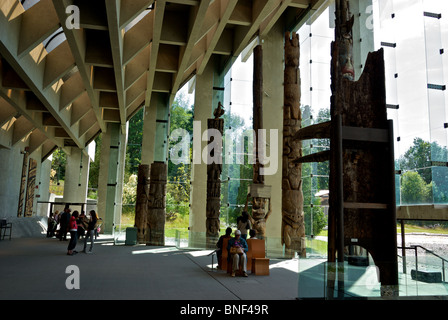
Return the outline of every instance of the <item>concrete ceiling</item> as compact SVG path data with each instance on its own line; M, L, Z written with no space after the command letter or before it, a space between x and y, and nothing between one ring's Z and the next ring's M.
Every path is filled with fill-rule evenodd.
M323 0L108 0L0 0L0 122L4 136L0 141L2 147L10 148L20 141L28 141L29 152L39 151L43 160L57 148L76 147L84 149L101 131L105 131L109 122L120 123L124 128L127 121L142 107L149 104L152 92L165 92L173 99L177 91L196 74L201 74L213 55L218 55L224 61L231 61L245 50L251 50L250 45L258 37L262 38L281 16L286 17L289 24L294 24L307 10L319 7ZM73 4L79 9L79 28L71 28L76 20L72 11L66 9Z

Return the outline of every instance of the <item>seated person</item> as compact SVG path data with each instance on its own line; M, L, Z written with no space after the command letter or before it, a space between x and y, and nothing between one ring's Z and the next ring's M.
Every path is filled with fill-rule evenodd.
M232 262L232 272L231 276L234 277L237 270L241 267L243 271L243 276L247 278L247 262L246 253L248 250L248 246L246 240L241 237L241 231L235 229L235 237L230 239L228 243L227 249L229 253L229 256Z
M250 239L258 239L256 235L256 230L252 229L251 229L249 235L250 233Z
M221 269L221 262L223 246L223 240L227 238L229 239L231 238L230 233L231 235L232 230L229 226L226 230L225 235L222 235L219 239L216 245L218 249L216 253L217 253L218 263L218 268Z

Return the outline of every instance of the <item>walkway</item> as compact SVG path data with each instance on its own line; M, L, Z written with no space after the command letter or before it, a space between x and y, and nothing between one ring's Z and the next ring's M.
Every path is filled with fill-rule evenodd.
M1 277L0 300L11 299L29 300L34 299L64 299L177 300L296 300L298 292L297 260L271 260L271 272L269 276L230 277L224 271L216 270L216 260L212 270L210 250L199 251L179 250L174 247L157 247L114 245L101 237L95 245L93 254L79 253L73 256L66 256L67 242L43 237L37 238L22 238L0 241L0 271ZM80 290L67 290L66 281L72 274L65 271L72 265L78 267L80 276ZM77 247L78 252L82 250L82 240Z

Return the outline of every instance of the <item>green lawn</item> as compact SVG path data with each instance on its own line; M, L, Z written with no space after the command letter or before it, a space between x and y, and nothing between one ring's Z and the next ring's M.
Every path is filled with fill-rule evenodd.
M406 224L405 225L405 233L423 233L444 234L448 234L448 229L440 228L428 228ZM328 236L328 230L321 230L323 231L319 234L316 236ZM401 234L401 226L397 224L397 233Z

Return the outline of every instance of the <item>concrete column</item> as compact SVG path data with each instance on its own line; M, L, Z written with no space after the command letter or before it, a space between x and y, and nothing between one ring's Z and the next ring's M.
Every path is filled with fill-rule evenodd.
M272 208L272 212L266 223L267 250L274 250L278 251L281 247L282 203L282 161L283 121L283 100L284 92L283 87L284 71L284 31L282 18L280 19L267 35L261 41L263 49L263 89L265 93L263 96L263 127L267 132L266 143L266 155L271 157L270 162L263 167L269 168L269 174L265 176L265 184L272 187L271 198ZM269 135L270 129L276 130L278 139L274 140Z
M121 127L120 141L119 156L117 178L117 184L115 196L115 208L114 225L116 226L121 224L122 208L123 193L124 177L126 161L126 154L128 138L129 123L127 121L125 128Z
M122 151L125 150L126 143L123 143L122 130L121 125L116 123L108 123L107 130L102 136L102 145L100 155L100 167L98 193L98 214L103 220L103 224L102 228L104 233L112 233L114 225L115 224L120 221L120 217L118 208L117 197L121 197L120 178L122 184L122 168L124 168L124 161L120 162Z
M88 182L90 163L90 159L82 150L78 148L72 147L71 150L70 155L67 155L67 159L65 171L64 192L63 202L70 203L86 203L88 187Z
M143 137L142 142L142 164L151 164L155 161L160 161L167 162L168 148L169 120L170 109L169 100L169 95L165 93L160 93L154 92L151 97L150 106L145 108L144 117Z
M50 201L50 194L49 190L50 184L51 166L52 162L51 157L42 162L40 168L38 185L37 200L42 202L46 202ZM49 214L49 204L37 204L37 215L45 217Z
M17 217L19 198L23 160L24 154L20 153L26 148L26 144L20 142L10 149L4 148L0 148L0 218L7 217ZM25 195L22 201L25 201ZM23 207L24 209L24 202ZM23 210L22 215L23 217Z
M146 230L144 235L146 243L152 245L164 245L164 229L166 200L166 191L167 171L163 172L159 172L161 167L168 168L160 163L168 164L169 121L170 119L170 95L166 93L162 93L154 92L151 96L150 106L145 108L144 121L144 128L142 146L142 164L150 166L150 175L153 181L150 181L150 199L148 205L148 210L142 210L147 217L139 217L142 221L146 221L143 226L139 226ZM151 201L155 198L164 199L156 204ZM154 167L159 167L152 172ZM164 184L159 182L164 180ZM159 194L164 192L165 194Z
M151 165L154 161L154 150L155 140L156 124L156 120L157 108L152 105L145 107L144 111L143 130L142 141L141 160L141 164Z
M202 141L202 134L207 128L207 119L212 117L214 102L217 106L216 96L214 91L215 63L211 60L201 75L196 75L195 92L194 117L193 150L193 156L191 170L190 212L189 217L190 245L194 247L196 241L200 243L202 240L205 245L206 219L206 205L207 183L207 164L202 159L202 151L207 145L208 141ZM194 140L200 138L198 142Z

